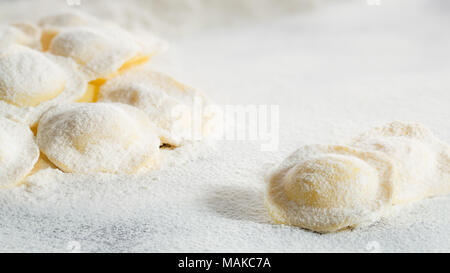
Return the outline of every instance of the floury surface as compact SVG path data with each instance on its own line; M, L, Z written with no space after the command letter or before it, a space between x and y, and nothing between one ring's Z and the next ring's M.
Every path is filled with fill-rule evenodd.
M298 8L295 12L279 12L273 17L264 9L260 17L246 20L244 14L228 23L224 14L223 22L193 21L189 18L168 17L177 27L171 28L160 20L148 19L137 6L120 4L120 1L110 1L102 11L96 9L105 1L94 1L79 8L117 22L133 30L148 26L158 33L167 31L167 39L171 42L170 60L174 62L164 69L170 70L179 78L204 91L219 105L279 105L279 150L261 151L261 143L254 141L220 141L214 150L192 160L140 178L127 178L102 175L94 177L43 173L30 191L21 189L0 192L0 250L4 251L159 252L262 252L281 252L344 251L367 252L450 251L450 197L432 198L403 207L392 215L369 227L350 231L321 235L297 228L277 225L272 222L264 205L264 175L268 168L276 164L301 145L316 143L335 143L378 125L395 120L425 123L443 141L450 142L449 116L450 86L448 52L450 45L450 7L448 1L404 0L381 1L377 5L370 1L324 1L313 7ZM38 16L68 6L58 1L43 1L38 4L25 1L0 1L1 21ZM178 20L189 20L189 30L185 30Z

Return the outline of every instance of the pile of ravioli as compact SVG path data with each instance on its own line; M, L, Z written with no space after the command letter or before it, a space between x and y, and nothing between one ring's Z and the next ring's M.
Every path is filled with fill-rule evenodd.
M433 135L431 131L421 124L397 122L393 122L364 133L344 145L309 145L301 147L270 173L267 178L266 204L272 217L277 223L297 226L318 232L331 232L368 225L389 214L394 205L403 204L428 197L450 194L450 146Z
M65 172L86 174L97 173L131 174L160 167L160 150L165 147L178 147L192 140L193 135L203 135L206 125L193 127L192 109L202 107L208 103L204 95L164 74L148 68L144 64L151 61L152 57L163 52L166 47L164 41L153 36L138 37L111 23L99 20L87 14L70 12L45 17L35 23L21 22L0 27L0 187L6 187L19 184L29 175L43 166L51 166ZM200 119L206 123L208 117L201 115Z

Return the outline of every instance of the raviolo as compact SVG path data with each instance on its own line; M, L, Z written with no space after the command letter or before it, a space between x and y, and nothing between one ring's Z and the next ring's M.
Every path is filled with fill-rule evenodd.
M35 142L33 134L27 126L0 116L0 188L2 188L15 185L21 182L32 170L39 157L39 148Z
M120 28L115 26L99 26L95 27L89 26L79 26L81 27L65 28L63 29L48 41L48 51L52 54L71 58L80 65L80 69L88 80L102 83L108 79L113 77L121 71L146 62L159 50L159 47L145 46L136 38L131 34Z
M143 167L157 167L160 142L151 123L143 112L133 107L121 104L105 103L75 103L56 106L44 114L38 125L37 141L40 148L50 161L63 171L73 173L112 173L119 174L124 173L129 174L138 172Z
M297 226L320 232L329 232L372 223L388 213L393 205L405 203L433 196L450 194L450 146L436 138L427 128L419 124L395 122L370 130L354 139L348 146L333 146L313 145L303 147L292 155L277 169L268 176L268 186L266 200L271 215L276 222Z
M42 48L44 51L48 50L51 40L60 32L65 28L85 26L101 26L105 24L90 15L79 12L73 11L68 12L63 12L50 15L44 17L39 20L38 24L42 29L42 33L40 41Z
M13 46L4 52L0 53L0 99L20 107L35 106L43 102L54 98L60 94L64 89L68 77L59 66L44 55L38 52L23 47Z
M208 103L205 97L199 92L194 89L187 86L160 72L149 69L136 68L112 79L101 87L98 96L98 101L109 102L118 102L131 105L144 111L159 130L161 135L161 141L165 144L176 146L181 145L184 141L192 139L194 135L199 136L204 136L207 132L209 121L210 119L203 110ZM195 127L194 118L198 118L198 126ZM194 112L199 114L197 117Z
M396 171L393 186L393 204L400 204L422 199L433 196L440 195L445 195L450 193L450 146L437 138L433 134L429 129L420 124L414 123L393 122L383 126L375 128L366 132L354 139L352 145L362 149L380 152L388 156Z
M81 75L77 72L75 63L69 59L53 56L19 45L10 45L0 52L0 112L24 121L30 125L34 124L43 112L53 105L62 102L68 102L75 101L83 95L87 84L83 79Z
M392 171L387 159L378 153L367 152L347 146L310 145L302 147L285 160L278 169L268 176L268 188L266 198L266 203L273 218L278 223L293 225L320 232L329 232L370 223L381 216L383 211L391 202L391 188Z
M5 26L0 26L0 46L7 46L13 44L17 44L37 49L41 49L40 41L41 31L39 27L31 23L25 22L19 22Z

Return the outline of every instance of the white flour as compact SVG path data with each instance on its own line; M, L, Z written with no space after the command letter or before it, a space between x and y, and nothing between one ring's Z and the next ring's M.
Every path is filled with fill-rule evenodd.
M277 163L301 145L315 143L334 143L391 120L409 120L424 123L445 142L450 142L448 75L448 63L442 56L448 52L450 37L441 30L450 26L447 1L393 0L381 2L381 6L368 6L365 1L354 1L350 4L324 5L284 17L273 16L266 9L266 20L241 25L233 18L234 25L229 28L221 25L191 32L180 39L175 35L183 24L168 25L191 18L163 15L158 18L146 15L144 9L118 3L123 1L108 1L104 8L92 11L133 29L149 26L156 32L171 30L172 53L180 63L179 76L210 95L214 101L226 104L280 104L280 150L273 152L260 152L258 143L225 141L218 144L216 151L206 151L201 158L193 160L186 158L184 162L146 176L124 176L114 177L109 175L79 176L46 170L33 177L32 187L0 192L0 239L2 251L68 251L75 241L82 251L304 251L450 251L450 216L450 199L446 197L429 199L405 206L398 214L369 227L349 232L320 235L300 229L272 224L263 203L263 176L269 165ZM28 16L27 11L37 16L66 5L57 0L24 5L25 1L0 2L1 21ZM106 2L86 1L85 9L90 9ZM193 16L195 21L207 22L211 16ZM186 24L189 30L196 29L195 24ZM164 16L172 19L169 24L163 21ZM220 18L230 18L224 12ZM191 153L178 152L186 157Z

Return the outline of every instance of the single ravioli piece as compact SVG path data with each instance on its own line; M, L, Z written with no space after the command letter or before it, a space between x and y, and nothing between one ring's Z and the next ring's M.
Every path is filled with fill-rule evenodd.
M12 44L17 44L37 49L41 49L40 41L41 31L39 27L31 23L25 22L17 22L9 25L0 26L0 47L8 46Z
M151 56L157 53L161 49L157 44L146 46L130 33L118 27L111 25L93 27L89 26L66 28L61 29L50 41L48 47L48 51L53 54L71 58L79 64L81 70L89 81L98 81L103 82L113 77L124 70L137 65L144 63L149 60Z
M101 28L103 27L118 28L118 26L112 22L101 20L89 14L78 11L71 10L69 11L65 11L43 17L39 20L38 24L42 29L42 46L44 50L48 50L51 40L58 34L68 28L80 27ZM143 51L156 52L156 51L160 52L165 50L167 46L166 42L152 34L147 29L146 31L137 33L138 38L137 42L147 50Z
M76 103L65 105L59 105L46 112L38 124L37 141L40 148L50 161L63 171L73 173L101 173L130 174L138 172L143 167L152 166L156 168L158 163L160 141L151 123L143 112L133 107L124 104L104 103Z
M65 11L58 13L49 15L44 17L39 20L38 24L42 29L41 43L44 51L47 51L49 48L51 40L58 34L66 28L77 27L88 27L103 26L107 24L99 20L94 17L84 13L76 11Z
M211 119L206 113L204 109L208 102L202 93L177 81L170 77L162 73L152 70L144 68L135 68L125 73L110 80L100 88L100 92L98 96L98 101L105 102L118 102L134 106L144 111L160 131L161 139L162 143L177 146L188 140L201 138L207 134L208 124Z
M23 121L31 126L35 124L42 113L54 105L63 102L69 102L74 101L82 97L85 91L87 83L83 78L81 74L77 72L77 68L75 63L69 59L50 55L19 45L10 45L0 52L0 113L11 118Z
M413 123L392 122L383 126L375 128L366 132L354 139L352 145L366 150L377 151L383 153L390 158L395 170L393 198L393 204L398 204L405 203L433 196L450 194L450 146L437 138L433 134L430 130L421 124Z
M308 145L301 148L288 157L280 166L267 177L267 184L266 203L273 219L278 223L297 226L318 232L331 232L353 227L367 225L379 219L390 205L392 196L392 170L388 159L378 152L369 152L345 146Z
M39 148L35 142L34 135L26 125L19 123L3 117L0 117L0 188L10 187L18 184L30 173L39 157Z

